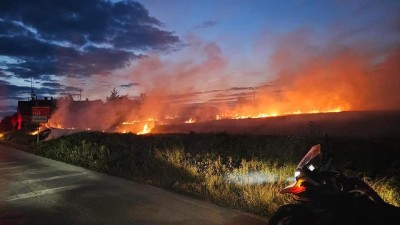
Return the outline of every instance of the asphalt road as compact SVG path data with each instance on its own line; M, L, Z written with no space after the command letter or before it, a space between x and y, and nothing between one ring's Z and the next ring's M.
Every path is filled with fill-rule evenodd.
M85 169L60 162L40 157L0 145L0 225L26 225L34 224L41 225L56 224L60 225L79 224L108 224L157 225L253 225L266 224L266 219L242 212L221 207L214 204L169 192L152 186L139 184L134 182L90 171Z

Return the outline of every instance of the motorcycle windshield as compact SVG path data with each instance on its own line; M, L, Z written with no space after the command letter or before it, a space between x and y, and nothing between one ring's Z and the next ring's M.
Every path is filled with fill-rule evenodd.
M301 169L306 165L313 159L320 154L321 147L318 143L318 145L313 146L303 158L300 162L297 167L297 169Z

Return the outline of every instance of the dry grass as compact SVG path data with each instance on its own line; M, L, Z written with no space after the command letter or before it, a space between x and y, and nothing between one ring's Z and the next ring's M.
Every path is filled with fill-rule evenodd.
M174 149L167 151L157 152L158 159L164 161L177 168L187 171L193 176L197 178L194 182L174 183L174 188L182 192L199 195L219 204L256 213L262 215L270 215L280 206L292 201L290 196L278 193L284 186L288 184L288 179L292 176L294 169L294 165L286 166L280 166L271 162L263 162L255 160L246 161L242 160L238 165L234 165L232 158L224 161L218 156L214 157L210 155L203 156L197 155L196 157L186 153L181 149Z
M256 160L242 160L239 165L234 165L231 159L224 161L219 156L213 157L209 155L203 156L193 156L184 152L184 150L175 148L167 151L157 152L158 159L168 163L173 166L188 172L197 179L193 181L173 184L175 189L185 193L193 194L204 197L219 204L263 215L269 216L274 212L282 205L293 202L291 195L279 194L280 190L289 183L296 165L280 166L273 162L264 162ZM399 193L396 189L393 179L383 179L375 180L364 178L371 185L386 202L398 206L400 202Z
M365 181L383 198L385 202L400 207L400 191L399 193L398 185L396 185L396 180L393 178L385 178L374 180L371 179L367 177L364 177L364 181Z
M280 194L280 189L292 182L287 179L293 177L295 166L310 146L323 141L313 138L309 139L298 137L277 137L219 134L179 134L140 136L125 134L80 133L47 142L42 142L36 154L110 174L147 183L212 201L221 205L270 217L280 206L293 201L291 196L287 194ZM375 180L367 179L369 183L388 203L399 206L399 189L398 176L384 175L388 167L394 169L390 174L397 174L399 168L391 165L393 160L397 160L398 146L398 140L374 140L349 138L334 140L333 144L338 151L335 158L338 165L350 159L357 159L361 161L361 171L374 171L373 175L388 178ZM385 154L380 153L380 149L385 149Z

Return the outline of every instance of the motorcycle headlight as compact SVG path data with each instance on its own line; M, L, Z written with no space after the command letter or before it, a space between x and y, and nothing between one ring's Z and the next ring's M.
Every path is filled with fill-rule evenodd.
M315 168L311 163L308 167L309 170L311 171L315 170Z
M296 179L301 173L300 171L295 171L294 175Z

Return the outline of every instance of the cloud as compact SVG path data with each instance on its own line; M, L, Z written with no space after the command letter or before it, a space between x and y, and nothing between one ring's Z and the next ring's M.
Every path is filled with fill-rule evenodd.
M14 106L3 106L1 107L0 108L0 118L4 117L5 116L10 116L16 112L16 107Z
M143 57L143 52L150 51L167 51L177 46L180 42L179 38L171 32L162 29L163 23L150 15L147 10L139 3L132 1L124 1L114 2L103 0L92 0L80 1L58 0L52 1L40 0L36 1L22 0L4 0L0 4L0 55L14 58L18 62L1 61L0 64L3 68L4 73L23 78L33 77L38 78L43 75L52 75L74 77L90 76L94 74L107 74L116 69L125 67L133 60Z
M200 29L209 28L214 26L218 24L216 21L208 20L209 21L204 21L204 22L194 27L194 29Z
M256 87L233 87L227 90L231 90L236 91L245 90L254 90L258 88Z
M126 84L120 85L120 87L127 88L134 86L137 86L141 84L137 83L128 83L130 84Z
M6 81L0 80L0 91L1 95L0 96L0 100L6 100L8 99L19 100L24 97L27 93L30 93L30 87L24 87L13 85Z
M30 95L31 91L31 86L20 86L16 85L4 80L0 80L0 117L13 114L12 113L16 112L17 108L17 102L21 100L27 100ZM52 81L50 82L34 82L42 86L40 89L34 88L34 91L37 97L41 100L43 96L53 96L73 94L77 94L81 89L77 87L64 85L57 82ZM51 78L46 77L50 80Z
M20 100L27 99L31 92L31 88L27 86L20 86L12 84L6 81L0 80L0 100ZM77 87L63 85L59 83L55 82L45 82L41 84L43 86L39 89L34 88L34 91L37 96L53 96L58 95L62 93L75 93L80 91L81 89ZM13 105L15 104L10 104Z
M62 87L62 85L56 82L45 82L41 84L45 87L58 88Z

